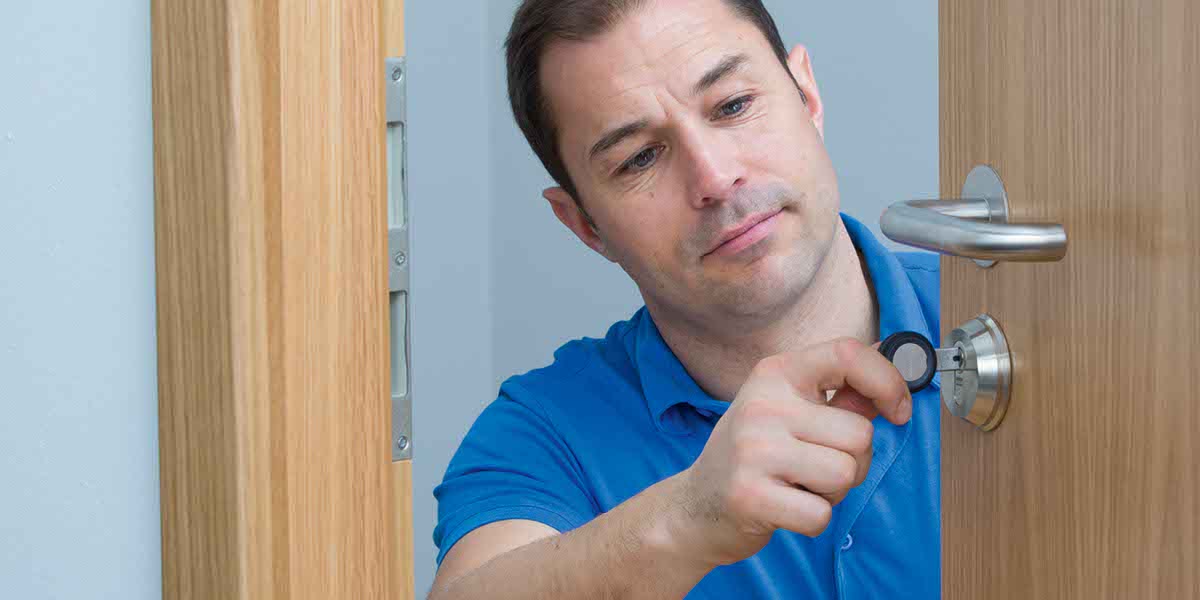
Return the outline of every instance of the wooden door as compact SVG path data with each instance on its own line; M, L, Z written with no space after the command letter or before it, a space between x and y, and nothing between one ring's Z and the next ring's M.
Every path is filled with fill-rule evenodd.
M941 178L943 196L956 197L966 173L977 164L991 164L1005 181L1014 220L1064 223L1070 240L1066 259L1054 264L1002 263L987 271L962 258L943 258L942 329L946 333L982 311L992 314L1006 332L1014 357L1013 397L1004 423L986 434L942 412L943 588L946 598L1200 598L1200 246L1200 2L1188 0L944 0L940 4Z
M173 2L152 0L155 197L163 584L163 598L255 600L321 598L412 598L410 511L407 465L391 464L383 68L385 51L384 24L402 23L400 2L343 2L339 0ZM386 43L403 43L394 28Z

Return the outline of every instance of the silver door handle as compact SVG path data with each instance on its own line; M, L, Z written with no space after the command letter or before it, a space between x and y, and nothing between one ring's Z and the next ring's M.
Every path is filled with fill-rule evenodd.
M974 259L980 266L989 267L997 261L1050 262L1063 259L1067 249L1067 236L1062 224L1021 224L1009 222L1007 197L1000 177L989 166L981 165L973 169L964 183L962 198L945 200L911 200L893 204L881 215L880 226L884 235L896 242L944 254Z

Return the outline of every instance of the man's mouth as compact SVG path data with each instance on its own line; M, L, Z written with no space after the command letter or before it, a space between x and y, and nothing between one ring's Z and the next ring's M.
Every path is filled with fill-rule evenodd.
M783 209L769 211L749 216L736 226L729 229L722 233L714 247L707 252L702 258L712 255L721 255L730 256L738 253L754 245L770 235L774 229L774 225Z

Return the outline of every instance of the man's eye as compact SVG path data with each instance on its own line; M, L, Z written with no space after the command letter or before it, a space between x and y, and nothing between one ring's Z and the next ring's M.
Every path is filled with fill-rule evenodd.
M747 109L753 100L751 96L743 96L725 103L718 108L717 113L717 118L728 118L737 116Z
M660 147L649 147L636 154L623 164L619 170L620 174L632 171L640 171L645 169L652 165L656 159L660 151Z

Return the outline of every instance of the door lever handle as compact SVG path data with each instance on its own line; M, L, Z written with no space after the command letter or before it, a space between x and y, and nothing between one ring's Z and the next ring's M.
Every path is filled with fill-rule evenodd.
M996 261L1051 262L1063 259L1067 249L1067 234L1061 224L1030 224L1010 223L1007 196L999 176L987 165L979 165L971 171L963 185L962 198L943 200L914 200L899 202L890 206L881 217L880 226L885 236L899 243L944 254L974 259L982 267L991 267Z

